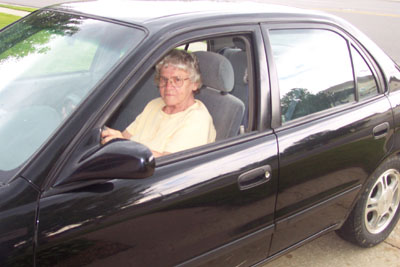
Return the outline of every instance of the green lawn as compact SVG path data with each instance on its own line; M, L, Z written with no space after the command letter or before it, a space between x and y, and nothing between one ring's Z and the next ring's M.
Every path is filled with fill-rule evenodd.
M18 16L2 13L0 13L0 29L13 22L19 19L21 18Z
M2 13L0 13L0 29L17 20L21 18L18 16ZM5 8L7 8L15 10L30 12L37 10L36 8L32 8L26 7L16 6L0 4L0 7Z

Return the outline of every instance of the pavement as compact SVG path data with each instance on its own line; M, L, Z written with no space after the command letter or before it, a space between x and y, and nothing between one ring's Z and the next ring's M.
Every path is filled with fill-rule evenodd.
M334 233L330 233L319 238L295 250L294 250L267 264L262 267L332 267L341 266L362 267L377 267L381 266L390 267L400 267L400 220L396 227L389 237L383 242L375 247L366 249L356 246L341 239ZM30 13L29 12L19 11L0 7L0 13L5 13L23 17ZM400 1L400 0L391 0L394 1Z
M30 13L28 12L16 10L0 7L0 13L4 13L13 15L22 17L27 15ZM0 4L4 4L2 3L0 3Z
M386 240L377 246L370 248L362 248L345 241L340 238L333 232L323 236L301 247L286 254L267 264L262 267L342 267L346 266L357 267L400 267L400 221L394 230Z

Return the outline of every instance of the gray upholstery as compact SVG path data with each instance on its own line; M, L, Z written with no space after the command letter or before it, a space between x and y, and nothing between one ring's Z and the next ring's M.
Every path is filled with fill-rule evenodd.
M233 89L234 83L234 73L231 63L222 56L216 53L203 51L199 51L194 53L199 60L200 67L202 78L203 84L207 86L223 92L229 92Z
M227 48L223 50L223 54L231 63L233 67L234 71L235 80L234 87L231 94L237 97L243 101L245 105L245 115L242 124L247 128L248 116L249 89L248 86L247 75L246 70L247 72L247 57L245 49L245 44L243 40L239 38L234 38L233 42L234 41L236 48Z
M232 94L243 100L247 99L248 89L247 81L245 78L247 67L247 57L246 52L238 49L226 49L224 52L224 56L230 61L233 67L235 79L234 80L234 87L231 93Z
M246 51L246 45L243 39L239 37L234 37L233 40L232 40L235 46L236 47L241 50L244 51Z
M213 119L217 134L216 140L222 140L237 135L239 131L245 108L245 107L242 101L236 97L228 93L232 90L234 82L234 74L232 66L226 58L216 53L210 52L194 52L198 59L203 82L203 86L196 98L203 102L209 111Z

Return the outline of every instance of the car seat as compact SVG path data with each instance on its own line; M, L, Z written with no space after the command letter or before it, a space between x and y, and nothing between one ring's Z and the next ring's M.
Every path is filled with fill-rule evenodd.
M232 90L231 94L242 100L245 105L245 115L242 123L246 129L248 125L249 90L247 75L248 65L247 67L247 62L246 45L243 39L237 37L233 38L234 48L229 47L225 48L219 53L224 56L231 62L234 72L234 86Z
M200 100L205 104L213 119L217 134L216 141L232 137L238 134L245 110L245 105L241 100L229 93L232 91L234 84L234 71L230 62L223 56L213 52L199 51L194 53L197 57L199 61L199 65L202 78L203 86L196 98Z

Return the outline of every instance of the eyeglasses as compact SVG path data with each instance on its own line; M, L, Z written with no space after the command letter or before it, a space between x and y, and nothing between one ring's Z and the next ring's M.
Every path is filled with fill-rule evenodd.
M183 85L184 81L189 80L189 78L182 78L175 76L168 78L161 76L159 80L159 86L162 87L167 86L169 80L171 82L173 86L178 87L184 86Z

